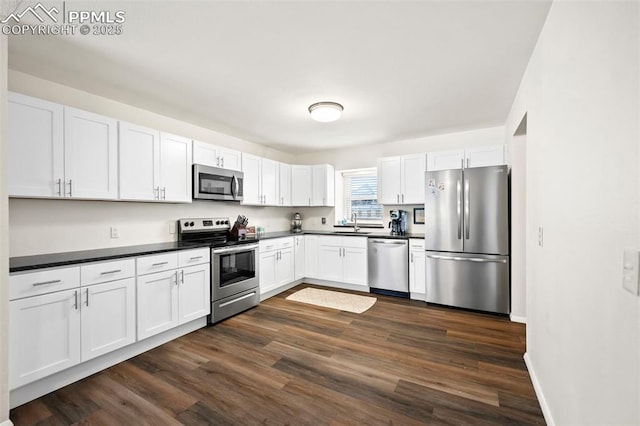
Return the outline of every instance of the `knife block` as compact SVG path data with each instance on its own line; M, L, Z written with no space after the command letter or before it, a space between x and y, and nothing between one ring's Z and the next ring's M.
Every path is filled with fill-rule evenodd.
M244 225L240 225L236 222L230 232L230 236L232 240L242 240L246 238L247 230L245 226Z

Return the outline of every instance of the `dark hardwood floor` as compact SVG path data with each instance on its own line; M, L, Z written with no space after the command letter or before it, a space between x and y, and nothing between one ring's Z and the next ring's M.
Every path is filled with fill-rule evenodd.
M166 424L309 425L340 424L401 425L424 424L545 424L522 357L525 350L525 326L498 317L430 306L424 303L377 295L378 303L361 315L284 300L286 296L308 285L302 285L263 302L260 306L212 327L204 328L10 411L15 425L48 424L162 425Z

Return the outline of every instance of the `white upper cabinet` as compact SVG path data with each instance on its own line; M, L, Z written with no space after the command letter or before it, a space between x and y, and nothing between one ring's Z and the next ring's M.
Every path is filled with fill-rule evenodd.
M93 199L118 199L117 131L117 121L103 116L63 106L50 102L10 92L8 107L8 157L8 187L10 196L27 197L59 197Z
M506 154L505 145L492 146L447 151L429 152L427 156L427 170L431 171L466 168L482 167L506 164Z
M334 166L326 164L312 166L312 195L311 206L334 206L335 202L335 186L334 188L335 175Z
M180 202L192 202L192 175L191 171L192 161L192 141L186 138L162 132L160 133L160 196L163 201Z
M244 178L243 187L244 194L242 204L267 205L275 206L280 204L280 180L279 163L275 161L244 153L242 155L242 161Z
M292 166L284 163L279 163L279 201L278 205L283 206L292 206Z
M417 154L393 157L387 157L378 159L378 202L381 204L419 204L424 203L424 174L426 170L426 154Z
M119 126L119 174L120 198L127 200L159 200L160 195L159 190L160 173L159 169L160 161L160 131L120 121Z
M294 206L311 206L312 169L311 166L303 165L291 165L292 173L292 199L291 204Z
M14 93L9 93L8 102L8 155L7 168L8 190L10 196L37 197L55 197L62 196L62 185L64 177L64 133L63 129L64 117L64 109L62 105Z
M107 117L65 106L64 168L67 187L67 196L76 198L95 199L118 199L117 121Z
M241 153L242 152L198 141L194 141L193 150L193 163L232 170L242 171Z

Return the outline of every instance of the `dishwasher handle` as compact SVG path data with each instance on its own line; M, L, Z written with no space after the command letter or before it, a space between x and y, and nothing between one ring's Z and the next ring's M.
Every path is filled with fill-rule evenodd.
M405 241L389 240L371 240L372 243L381 244L401 245L405 245L409 244Z

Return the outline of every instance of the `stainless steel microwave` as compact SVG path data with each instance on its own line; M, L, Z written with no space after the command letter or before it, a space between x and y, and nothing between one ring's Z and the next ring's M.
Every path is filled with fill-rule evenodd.
M241 201L243 198L243 185L244 177L241 171L230 170L197 164L193 164L193 199L208 200Z

